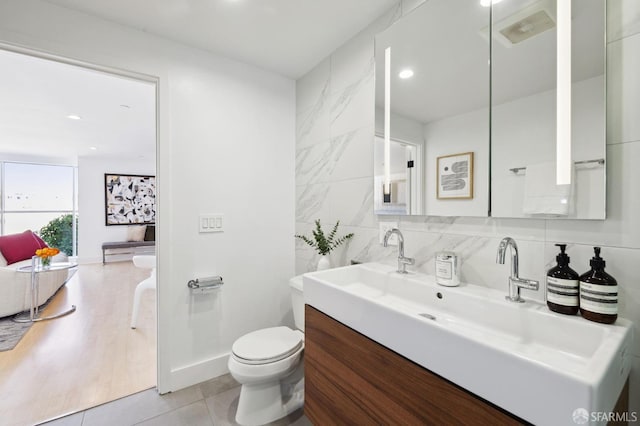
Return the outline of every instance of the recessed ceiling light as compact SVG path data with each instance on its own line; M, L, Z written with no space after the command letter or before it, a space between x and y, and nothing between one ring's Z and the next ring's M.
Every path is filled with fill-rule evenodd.
M71 115L67 115L67 118L74 120L79 120L82 118L78 115L74 114L69 114Z
M89 148L89 149L94 151L98 149L96 148L98 147L92 146L90 147Z
M400 71L399 75L398 73L399 78L403 79L407 79L412 77L414 74L414 72L410 69L405 69L401 71Z
M488 7L493 4L496 4L502 1L503 0L480 0L480 2L481 6L486 7Z

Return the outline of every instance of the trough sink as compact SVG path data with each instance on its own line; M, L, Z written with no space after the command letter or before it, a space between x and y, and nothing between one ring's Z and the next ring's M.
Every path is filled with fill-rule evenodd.
M504 300L508 285L503 292L471 284L454 287L444 287L436 284L433 276L414 273L398 274L393 266L375 263L367 263L305 274L303 278L305 302L353 329L410 360L523 419L537 425L573 424L573 415L579 408L591 413L607 413L612 411L629 375L630 367L631 323L621 317L612 325L594 323L577 316L566 316L549 311L546 305L538 302L515 303ZM607 424L603 415L589 414L589 424Z

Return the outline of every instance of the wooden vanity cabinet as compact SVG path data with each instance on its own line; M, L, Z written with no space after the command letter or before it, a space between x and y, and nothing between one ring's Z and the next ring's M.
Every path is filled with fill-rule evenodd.
M316 425L363 425L376 424L399 425L442 425L455 424L478 425L517 425L526 423L498 407L478 397L366 337L310 306L305 305L305 415Z

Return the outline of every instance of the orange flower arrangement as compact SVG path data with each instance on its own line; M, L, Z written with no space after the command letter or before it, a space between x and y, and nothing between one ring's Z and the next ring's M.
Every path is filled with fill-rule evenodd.
M46 247L41 249L36 250L35 254L42 259L48 258L56 255L60 253L60 249L50 247Z
M49 269L51 264L51 258L61 252L58 248L46 247L41 249L36 250L35 254L40 258L43 269Z

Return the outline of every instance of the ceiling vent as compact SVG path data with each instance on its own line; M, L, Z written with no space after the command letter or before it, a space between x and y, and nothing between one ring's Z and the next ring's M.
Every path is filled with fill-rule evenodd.
M546 31L556 27L556 9L554 0L541 0L525 7L509 16L500 20L493 25L493 37L506 47L511 47ZM482 35L488 39L489 27L486 27L481 30Z
M526 17L507 27L499 30L500 34L507 39L511 44L515 44L519 43L545 31L554 27L555 23L551 17L543 9L534 14Z

